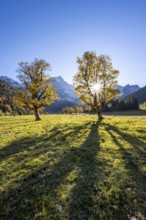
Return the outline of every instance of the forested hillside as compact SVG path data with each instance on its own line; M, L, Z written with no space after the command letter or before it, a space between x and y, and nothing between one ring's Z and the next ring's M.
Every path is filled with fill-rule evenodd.
M132 94L132 95L136 97L139 103L140 104L144 103L146 100L146 86L142 88L136 92Z
M14 95L15 97L16 89L9 85L9 84L2 80L0 80L0 109L1 113L19 114L25 114L29 113L28 110L21 107L19 107L19 108L15 106L12 102Z
M5 82L1 80L0 81L0 110L4 113L8 111L9 113L12 109L12 99L14 95L15 91L15 89Z

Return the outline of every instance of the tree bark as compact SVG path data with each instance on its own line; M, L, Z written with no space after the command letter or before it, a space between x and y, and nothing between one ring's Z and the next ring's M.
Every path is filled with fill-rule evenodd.
M36 121L41 120L41 118L39 116L38 109L36 108L34 108L35 120Z
M102 120L103 118L101 112L101 106L98 106L97 97L96 93L95 92L94 99L94 106L96 107L97 117L98 115L98 120Z
M103 118L101 112L101 107L98 106L97 108L97 112L98 120L102 120Z

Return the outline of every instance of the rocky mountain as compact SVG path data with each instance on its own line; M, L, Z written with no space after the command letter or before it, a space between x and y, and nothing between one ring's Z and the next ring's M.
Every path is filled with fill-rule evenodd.
M75 106L79 104L79 100L78 99L76 95L75 97L75 91L73 85L70 84L65 81L64 80L61 76L57 76L59 77L55 77L51 78L51 83L55 88L56 86L56 92L59 96L60 98L57 100L51 105L46 107L45 110L46 112L53 113L58 113L62 112L63 108L67 107L71 107Z
M56 77L52 77L51 80L52 85L56 87L57 88L57 92L60 97L60 98L67 99L69 101L78 102L78 98L75 96L74 91L75 93L74 89L73 85L72 85L68 83L60 76ZM124 86L119 85L118 84L117 89L121 91L122 95L122 97L125 97L133 93L139 91L137 90L142 89L137 85L132 85L128 84ZM6 82L10 85L14 87L15 88L21 87L22 85L22 84L6 76L0 76L0 79Z
M75 91L73 85L70 84L65 81L64 80L61 76L57 76L59 77L55 77L51 78L51 84L55 87L56 87L57 90L56 91L59 96L61 99L65 99L72 102L78 103L78 99L76 95L75 97Z
M0 80L4 81L10 85L11 86L15 88L18 88L22 86L22 84L6 76L0 76Z
M117 88L122 94L121 95L122 98L124 98L130 95L130 94L134 94L133 93L138 91L140 88L138 85L131 85L127 84L126 86L122 86L118 85Z

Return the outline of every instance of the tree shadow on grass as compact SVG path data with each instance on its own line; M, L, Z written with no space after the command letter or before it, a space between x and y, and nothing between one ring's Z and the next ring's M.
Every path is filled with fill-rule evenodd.
M40 158L43 155L51 150L56 152L52 155L48 154L43 157L44 162L32 167L27 166L23 157L24 163L22 169L28 168L27 173L20 178L13 182L13 185L6 188L2 194L2 198L0 203L1 207L1 215L2 219L56 219L89 219L91 214L92 200L92 196L94 189L95 174L96 168L95 158L99 149L99 141L98 128L100 123L95 124L91 122L83 125L74 127L69 132L67 127L62 127L61 129L53 128L49 137L39 137L28 141L28 138L16 141L5 148L2 153L4 160L19 153L24 150L30 152L30 156L27 156L27 161ZM71 194L71 197L68 197L69 210L69 214L64 206L65 212L60 213L56 209L56 205L61 202L58 196L58 190L62 183L64 183L66 177L73 171L75 166L79 169L79 176L74 180L76 185ZM61 151L54 149L58 147L63 149ZM74 147L73 143L76 141L78 141ZM56 144L60 144L62 146L56 146ZM80 213L80 218L75 218L79 215ZM83 142L81 138L86 139ZM66 145L65 149L62 145ZM77 208L77 204L79 204L78 210ZM21 144L25 143L23 147ZM77 203L75 201L79 198ZM33 146L37 143L36 147ZM17 146L20 146L20 150ZM69 140L66 138L70 137Z
M129 204L131 211L131 215L139 212L143 214L144 215L146 215L145 200L146 202L146 173L142 170L142 166L146 163L146 143L144 142L140 139L125 132L123 132L116 127L112 125L104 123L105 128L112 138L113 142L119 147L119 150L122 156L122 160L124 161L125 165L126 168L129 173L129 180L125 185L125 189L126 187L128 191L129 189L129 194L131 194L131 198L129 200L130 203ZM138 217L137 217L139 219L143 219ZM127 147L127 146L127 145L131 147ZM124 144L123 142L124 139ZM127 202L129 201L124 201Z
M75 126L71 131L69 126L60 126L59 128L55 126L49 133L49 135L47 134L40 137L41 136L37 137L25 137L18 140L14 141L5 147L4 146L1 150L0 148L0 161L2 161L12 156L14 156L24 151L32 151L32 148L34 145L35 147L33 150L35 152L41 153L40 151L44 152L46 150L47 152L48 148L51 148L51 145L48 144L49 141L56 141L56 145L57 144L57 140L61 141L65 141L68 135L73 136L71 135L75 136L82 128L82 126ZM69 131L65 134L63 133L67 131ZM43 142L43 146L41 148L40 144L41 146ZM36 145L37 143L37 147Z
M116 189L111 189L113 183L109 180L110 176L114 172L114 168L111 164L105 149L101 149L99 131L100 123L91 122L81 125L60 125L53 128L48 134L37 137L29 138L27 137L12 143L2 150L2 162L5 162L3 171L4 183L0 201L0 219L9 220L29 219L42 220L54 219L59 220L65 219L74 220L92 220L96 219L107 220L113 220L127 219L127 214L129 213L134 215L137 210L144 214L144 208L142 204L144 198L142 193L145 191L145 177L140 168L139 159L135 156L140 154L141 159L145 159L144 155L145 149L145 143L137 138L129 134L123 132L116 127L109 124L102 123L108 133L111 137L116 146L118 146L120 154L128 172L128 176L129 180L124 185L130 192L123 188L123 185L118 184ZM133 150L125 148L123 144L123 140L133 147ZM12 158L14 163L7 168L5 165L9 164L9 158ZM69 179L69 176L76 171L76 175ZM118 174L115 172L114 181ZM23 156L23 151L27 154ZM123 207L125 202L127 206ZM16 169L19 171L18 176ZM134 202L135 198L138 201Z
M69 203L69 219L76 220L78 219L83 220L81 219L86 220L90 219L93 215L94 198L93 200L93 198L96 192L96 185L95 185L97 178L97 174L99 170L99 166L97 170L97 162L96 157L98 156L98 152L100 151L99 139L99 135L98 130L101 123L101 121L99 121L91 127L91 132L86 140L83 144L80 149L81 153L79 160L77 163L77 165L80 169L76 184L71 193L71 199Z

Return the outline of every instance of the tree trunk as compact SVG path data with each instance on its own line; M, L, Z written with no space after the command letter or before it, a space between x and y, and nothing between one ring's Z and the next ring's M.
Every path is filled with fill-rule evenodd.
M38 109L36 107L34 110L35 117L35 121L41 120L38 113Z
M103 118L101 112L101 107L98 106L97 108L97 112L98 120L102 120Z

